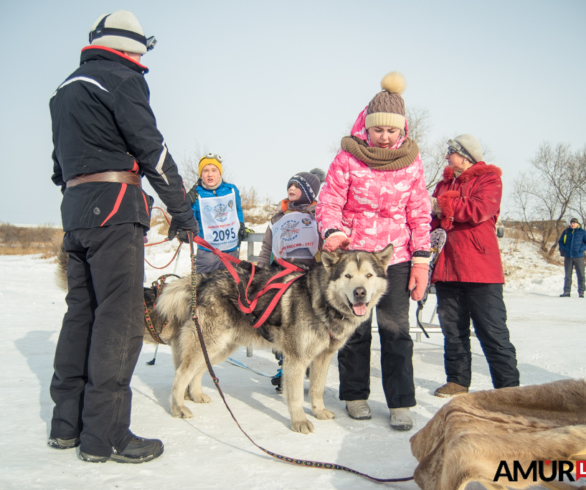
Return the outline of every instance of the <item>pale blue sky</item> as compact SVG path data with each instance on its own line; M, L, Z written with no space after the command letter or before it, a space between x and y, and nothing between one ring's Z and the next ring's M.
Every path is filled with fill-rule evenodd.
M578 149L586 143L584 116L586 112L585 83L586 2L582 1L352 1L204 1L6 1L0 2L0 52L2 60L0 130L3 177L0 181L0 221L24 224L60 223L60 190L51 183L51 126L47 102L58 85L78 66L80 50L86 45L90 27L99 15L121 9L133 11L148 35L157 35L157 48L142 58L151 71L146 77L151 90L151 104L170 151L178 163L197 146L221 154L232 181L239 186L255 186L261 194L268 194L275 200L284 198L286 183L294 173L320 167L326 171L332 159L332 147L379 89L380 78L389 71L402 71L409 86L403 95L407 106L428 107L432 121L432 138L469 132L489 144L502 171L507 194L517 173L525 169L542 141L565 142Z

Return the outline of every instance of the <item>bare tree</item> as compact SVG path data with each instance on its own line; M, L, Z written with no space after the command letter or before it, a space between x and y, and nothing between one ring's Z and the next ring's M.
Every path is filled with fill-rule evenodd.
M182 157L179 162L179 165L186 190L189 190L199 179L198 165L200 158L210 152L206 145L202 146L197 142L194 149L190 152Z
M446 148L445 144L449 138L441 138L430 144L429 137L431 128L430 113L428 108L419 106L410 106L406 111L406 116L409 127L409 137L415 141L419 148L424 168L426 184L428 190L433 190L438 182L441 180L446 162L444 157Z
M569 206L571 211L579 218L583 225L586 221L586 178L582 183L578 182L578 190L575 197ZM577 169L586 169L586 146L575 154Z
M521 230L529 240L539 245L541 250L546 256L551 257L556 249L558 239L566 225L565 219L569 210L581 206L585 199L584 189L586 188L586 167L584 160L584 153L572 153L569 144L559 144L554 147L549 143L543 143L539 148L537 154L531 161L532 170L519 175L514 183L514 188L512 197L520 219Z

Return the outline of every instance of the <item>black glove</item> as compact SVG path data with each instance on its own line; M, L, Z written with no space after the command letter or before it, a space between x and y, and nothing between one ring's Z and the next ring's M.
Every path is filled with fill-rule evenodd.
M241 222L240 223L240 227L238 233L238 239L239 241L243 241L246 237L247 232L246 231L245 223Z
M195 204L198 198L197 186L197 182L187 193L187 195L189 199L192 204Z
M194 237L198 235L199 231L199 227L197 222L192 215L192 219L186 223L181 223L181 220L177 220L176 218L172 218L171 223L169 228L168 237L170 241L177 237L181 242L185 243L189 243L187 232L193 233Z

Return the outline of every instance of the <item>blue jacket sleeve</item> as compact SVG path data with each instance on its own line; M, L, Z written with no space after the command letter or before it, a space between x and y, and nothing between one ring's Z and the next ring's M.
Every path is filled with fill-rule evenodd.
M586 230L583 230L583 241L581 245L580 252L581 253L583 254L586 250Z
M196 202L191 205L192 211L193 209L194 216L198 223L199 227L199 231L198 236L202 237L203 239L203 230L200 211L199 205L200 201L197 198ZM197 192L199 193L203 190L198 186L197 188Z
M244 219L243 212L241 204L241 201L240 194L238 189L235 185L233 188L235 193L236 199L237 212L239 220L239 222L244 223Z

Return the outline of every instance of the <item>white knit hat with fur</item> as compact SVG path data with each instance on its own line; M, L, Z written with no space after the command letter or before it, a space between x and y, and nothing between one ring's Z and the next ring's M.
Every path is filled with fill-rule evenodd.
M120 10L110 14L105 14L100 16L92 26L90 33L91 45L98 46L102 46L121 51L142 54L147 53L146 44L146 39L144 39L144 32L135 15L127 11ZM102 34L100 29L97 29L101 22L106 17L105 21L101 27L126 31L135 36L137 40L125 36L107 33L108 34Z

